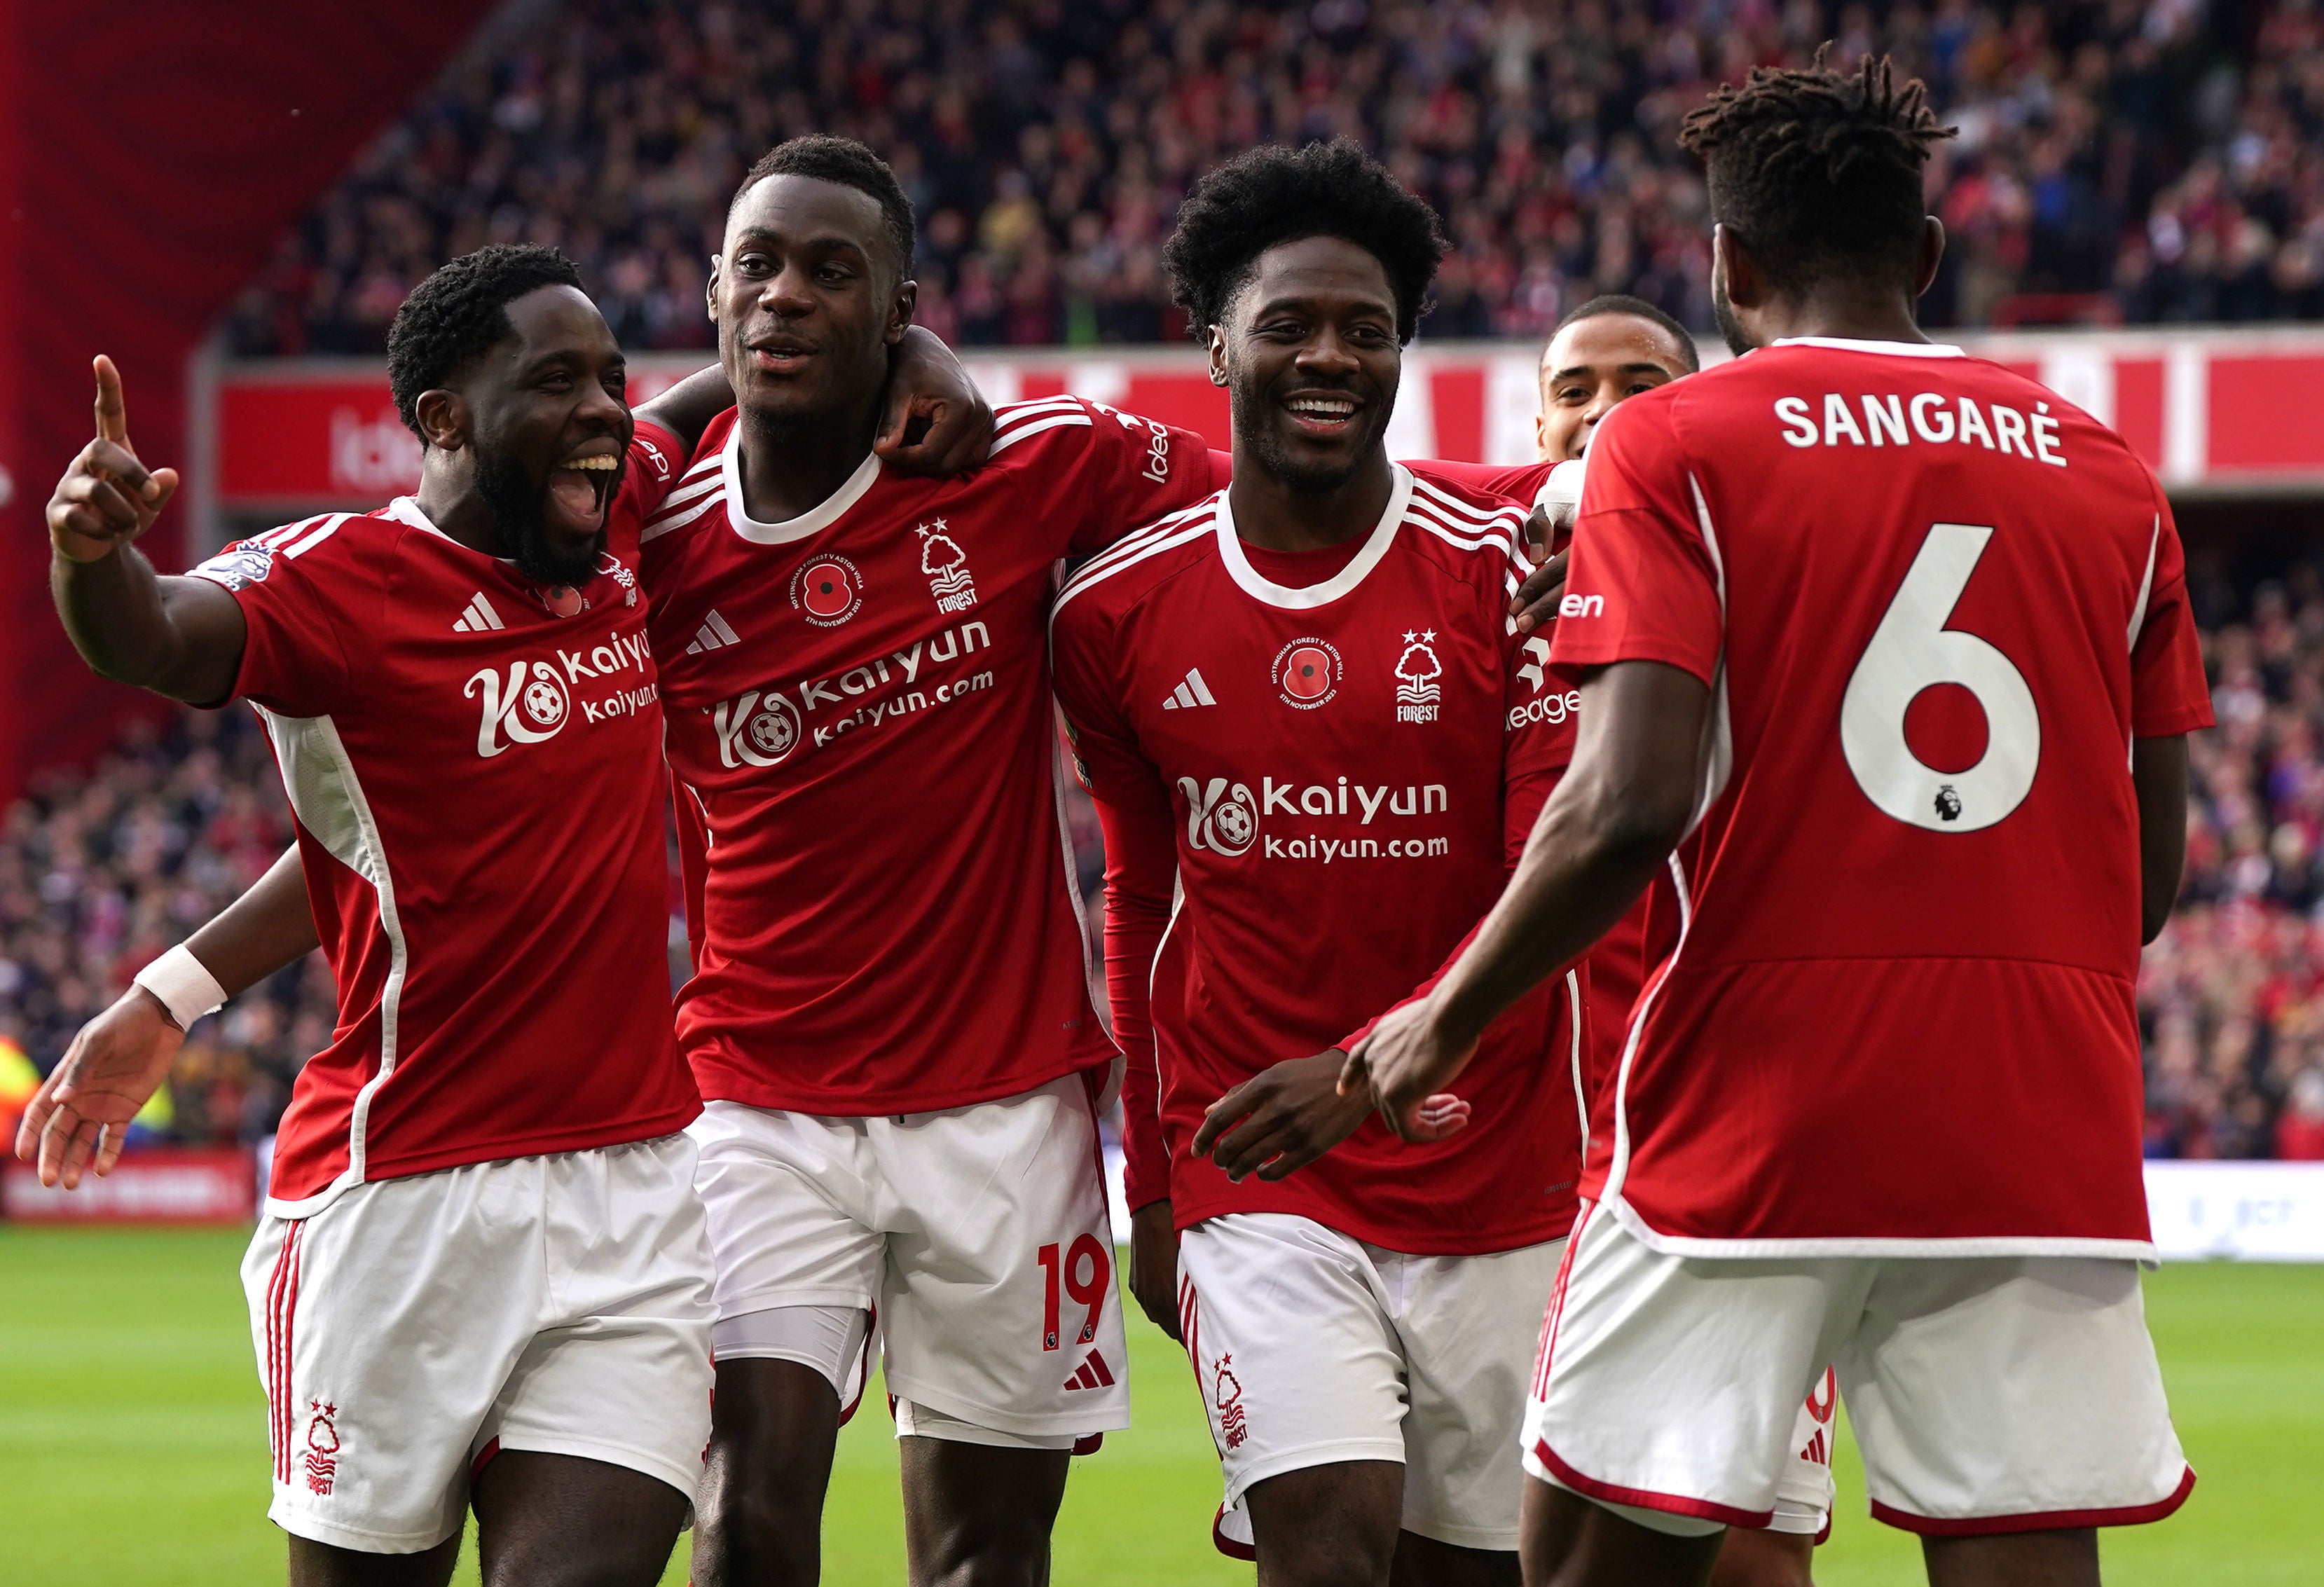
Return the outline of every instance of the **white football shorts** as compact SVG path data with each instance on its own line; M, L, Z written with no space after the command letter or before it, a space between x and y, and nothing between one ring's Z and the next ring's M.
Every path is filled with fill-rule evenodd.
M844 1343L820 1361L783 1342L804 1332L783 1315L796 1308L838 1309L873 1316L899 1435L1036 1449L1092 1448L1093 1435L1129 1426L1128 1362L1094 1102L1089 1081L1074 1074L1003 1101L902 1116L825 1117L713 1100L690 1130L702 1152L696 1182L707 1213L715 1273L715 1349L720 1359L766 1356L810 1361L832 1379L845 1407L860 1396L863 1359L846 1360Z
M1521 1473L1517 1439L1544 1309L1565 1245L1563 1240L1483 1256L1411 1256L1372 1246L1298 1214L1244 1213L1209 1219L1184 1232L1179 1240L1181 1325L1221 1459L1225 1491L1213 1535L1222 1552L1250 1558L1252 1538L1243 1496L1257 1483L1286 1472L1344 1462L1383 1461L1406 1466L1402 1528L1457 1546L1500 1551L1517 1548Z
M710 1260L690 1140L674 1135L618 1147L483 1163L356 1186L303 1220L263 1217L242 1266L274 1455L272 1519L290 1533L335 1546L384 1555L428 1550L461 1528L473 1474L498 1450L579 1455L641 1472L694 1496L702 1473L712 1390Z
M1831 1362L1861 1448L1875 1518L1926 1536L1963 1536L2130 1524L2160 1519L2179 1508L2194 1481L2171 1423L2133 1261L2052 1257L1699 1259L1655 1252L1601 1205L1586 1209L1551 1308L1524 1435L1531 1474L1677 1533L1770 1525L1796 1448L1802 1394Z

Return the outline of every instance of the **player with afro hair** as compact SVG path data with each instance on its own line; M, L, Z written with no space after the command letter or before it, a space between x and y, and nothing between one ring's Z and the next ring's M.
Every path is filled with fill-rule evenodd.
M1163 254L1174 300L1188 313L1191 331L1199 341L1223 321L1234 299L1251 280L1259 256L1279 245L1317 235L1342 238L1373 254L1386 272L1396 300L1397 340L1407 344L1416 333L1436 269L1448 249L1436 214L1351 140L1342 139L1293 150L1280 146L1254 147L1207 173L1190 193Z

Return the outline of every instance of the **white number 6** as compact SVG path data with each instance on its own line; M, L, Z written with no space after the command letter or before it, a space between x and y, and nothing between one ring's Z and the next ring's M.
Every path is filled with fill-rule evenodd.
M1944 627L1995 531L1991 527L1937 522L1931 530L1850 678L1842 702L1840 735L1848 765L1865 794L1884 814L1928 831L1950 834L1978 831L2005 819L2024 801L2033 785L2040 753L2040 722L2033 695L2023 676L2002 651L1983 639ZM1977 764L1959 773L1938 772L1919 761L1905 742L1905 709L1923 690L1945 682L1964 687L1975 697L1986 718L1988 743Z

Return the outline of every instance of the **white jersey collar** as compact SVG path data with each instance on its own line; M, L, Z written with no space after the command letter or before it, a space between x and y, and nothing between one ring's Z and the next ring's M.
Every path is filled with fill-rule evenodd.
M1931 344L1812 337L1779 338L1766 345L1772 347L1803 346L1890 355L1917 357L1958 357L1965 355L1960 346L1945 344Z
M1268 604L1288 610L1307 610L1325 605L1355 589L1386 554L1405 515L1413 492L1413 475L1400 464L1391 464L1394 484L1387 506L1367 540L1352 560L1331 578L1315 585L1296 588L1277 585L1261 576L1249 561L1234 523L1230 490L1221 492L1215 521L1221 557L1231 578L1245 593Z
M866 494L881 473L881 460L877 453L868 453L860 466L829 497L806 512L784 521L768 522L752 519L745 510L741 471L740 416L723 449L721 466L728 521L735 535L758 544L775 545L797 542L831 525Z

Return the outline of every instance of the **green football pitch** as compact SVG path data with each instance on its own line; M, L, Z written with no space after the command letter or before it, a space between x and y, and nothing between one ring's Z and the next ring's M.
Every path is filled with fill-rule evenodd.
M242 1587L281 1579L281 1542L265 1518L264 1416L235 1270L241 1239L233 1233L0 1229L0 1580L22 1587L133 1582L149 1587ZM2151 1276L2147 1299L2181 1433L2201 1480L2186 1509L2166 1524L2108 1534L2102 1546L2113 1583L2312 1583L2324 1579L2324 1531L2315 1497L2324 1469L2324 1268L2188 1265ZM1076 1464L1056 1537L1056 1582L1167 1584L1250 1582L1251 1571L1213 1553L1207 1535L1218 1480L1194 1389L1178 1351L1132 1313L1137 1426ZM825 1580L838 1587L902 1581L897 1466L890 1426L875 1396L844 1436L826 1517ZM1823 1587L1862 1587L1921 1581L1914 1541L1868 1519L1852 1446L1841 1441L1840 1519L1815 1570ZM665 1580L686 1581L682 1551Z

